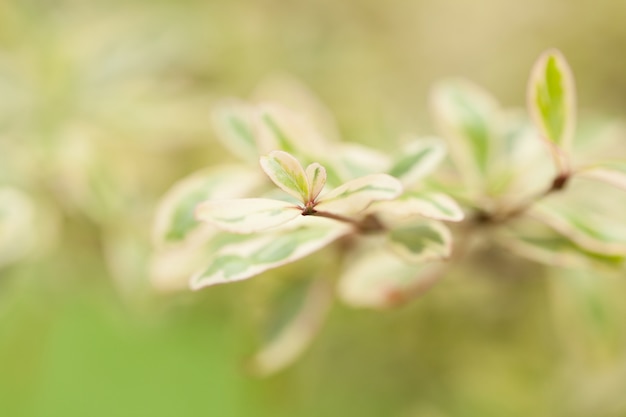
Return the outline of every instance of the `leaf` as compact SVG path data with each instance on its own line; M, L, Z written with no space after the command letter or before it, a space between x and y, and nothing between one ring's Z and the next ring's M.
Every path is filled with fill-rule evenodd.
M227 147L232 153L241 157L247 161L255 161L258 157L259 153L256 142L253 121L253 108L242 102L235 100L229 100L218 104L213 110L212 115L213 124L223 145Z
M315 280L304 288L305 292L296 310L287 321L262 349L254 356L252 365L256 373L262 376L273 374L285 368L297 360L310 344L322 326L332 302L332 293L325 280Z
M576 178L583 178L601 181L626 191L626 162L619 162L605 163L583 169L576 173Z
M247 198L245 199L223 200L210 200L198 205L195 211L195 215L198 220L209 223L222 230L237 233L245 234L259 232L279 226L292 220L301 215L301 209L292 203L278 200L258 198Z
M149 261L149 271L150 283L157 291L164 292L171 292L183 290L188 290L189 277L200 268L205 265L206 257L206 251L201 247L189 245L177 245L173 247L161 249L153 253Z
M306 117L306 122L320 130L325 138L336 139L339 135L334 117L328 108L312 90L300 80L289 74L274 74L264 80L254 89L253 96L254 101L261 102L274 101L302 116Z
M448 258L450 256L452 248L452 237L450 231L442 224L438 222L426 221L421 221L408 224L402 227L395 228L389 232L388 243L392 250L408 262L413 262L417 263Z
M201 226L194 216L195 207L201 202L211 199L227 199L243 197L262 184L263 177L255 170L238 166L223 166L199 171L176 183L163 197L157 207L153 231L153 241L157 246L166 243L173 243L182 241L187 238Z
M574 79L570 68L561 52L555 49L544 52L538 59L532 69L528 85L528 108L533 121L538 128L543 138L553 145L551 149L558 167L563 170L565 162L563 153L568 153L574 135L576 104Z
M34 248L41 234L41 231L36 223L36 208L34 202L28 195L17 189L10 187L0 187L0 267L14 262L28 255Z
M556 173L550 156L546 151L546 147L543 141L537 140L537 133L524 114L520 112L503 113L503 122L504 126L502 140L502 152L496 161L490 195L502 199L506 199L510 205L523 204L529 197L539 194L544 191L549 181L555 177Z
M339 214L354 214L362 211L367 208L370 204L376 201L390 200L395 198L402 193L402 184L396 179L386 174L373 174L350 181L335 189L323 195L319 200L316 210Z
M386 154L375 149L354 143L339 143L333 147L333 152L326 156L325 164L326 168L337 172L339 183L334 185L339 185L344 182L368 175L374 174L387 171L391 163L390 159Z
M439 263L422 264L418 266L408 264L387 251L378 248L363 251L352 259L348 260L346 269L342 273L338 287L339 297L349 306L381 309L391 307L408 301L426 292L440 277L444 271L444 266Z
M409 145L403 148L388 171L389 174L399 179L406 188L414 184L419 180L433 171L443 159L446 153L445 146L439 139L429 139L413 140Z
M261 157L260 162L263 169L272 181L281 189L304 203L308 202L309 192L309 185L305 171L299 162L293 156L286 152L282 151L272 151L266 156Z
M387 223L393 224L393 222L419 216L435 220L457 222L464 219L464 213L455 200L445 194L430 192L407 192L395 200L390 201L378 202L371 206L371 210L375 212Z
M542 225L531 224L527 222L522 224L507 226L495 235L496 240L503 246L515 254L533 261L552 266L563 267L596 269L600 267L609 267L619 265L623 258L592 253L580 247L570 239Z
M307 215L305 224L295 229L287 230L259 235L251 235L248 240L226 246L211 256L208 263L208 267L193 276L190 283L192 289L196 290L207 286L244 280L266 271L298 260L318 250L351 231L350 227L325 219L319 219Z
M562 269L553 273L549 277L551 304L555 322L561 330L557 335L570 356L583 363L605 364L607 360L621 360L622 344L621 338L624 334L624 321L625 313L623 295L626 288L622 273L611 273L607 271L572 269ZM607 391L619 396L623 389L623 369L610 376L601 372L598 379L593 379L580 386L581 392L577 393L584 396L588 414L592 415L610 398L607 394L606 377L614 381L609 386L619 381L619 387ZM606 382L596 386L602 379ZM595 400L590 402L591 397Z
M164 292L180 291L189 289L189 278L197 271L206 265L207 253L213 253L227 245L248 240L250 235L243 235L220 231L211 227L206 234L201 234L178 244L165 246L154 251L149 262L149 268L150 282L156 290Z
M537 204L528 213L531 217L545 224L551 228L569 238L579 246L587 251L608 256L626 256L626 225L612 222L602 216L574 211L570 208L544 204Z
M307 179L309 191L309 195L306 201L315 201L325 185L327 176L325 168L318 163L313 163L308 166L305 171Z
M303 115L298 114L293 111L275 103L263 103L257 107L255 118L255 131L261 153L268 153L274 150L282 150L301 157L308 155L324 155L328 150L328 143Z
M499 110L497 102L483 89L469 82L462 80L450 80L436 85L431 95L431 101L435 120L439 128L450 143L449 148L453 158L464 176L468 176L468 179L477 182L488 173L491 160L494 154L497 115Z

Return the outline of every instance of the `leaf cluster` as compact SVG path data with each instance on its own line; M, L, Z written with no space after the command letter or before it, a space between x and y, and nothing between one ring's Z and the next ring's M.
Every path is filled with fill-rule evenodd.
M565 268L593 268L621 270L626 253L626 228L621 210L609 204L589 209L586 201L597 198L585 190L585 182L599 182L626 191L626 160L611 160L580 164L577 152L575 83L571 70L561 52L551 49L540 56L529 75L527 101L529 118L502 108L490 94L466 80L447 80L434 86L431 96L432 111L441 137L408 137L398 152L391 154L336 139L336 129L315 121L324 119L318 114L303 115L274 103L249 103L233 100L223 103L214 111L214 123L220 140L243 160L240 164L201 171L179 182L166 194L158 210L154 238L157 249L153 266L156 286L173 290L188 285L193 289L244 280L307 257L327 246L332 248L337 264L329 270L336 276L339 298L352 306L382 308L408 301L433 286L457 260L481 246L495 246L516 256L544 264ZM293 359L311 337L305 330L285 343L286 357L258 363L268 373ZM318 317L326 311L327 302L305 303L300 314ZM300 94L307 109L320 108L312 97ZM328 266L323 263L307 276L326 275Z

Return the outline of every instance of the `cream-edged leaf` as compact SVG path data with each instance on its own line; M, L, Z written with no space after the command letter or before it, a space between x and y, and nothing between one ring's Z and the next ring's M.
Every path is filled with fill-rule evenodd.
M528 108L533 121L540 131L542 138L548 142L555 161L561 171L565 168L567 154L570 148L574 133L576 113L576 103L574 79L569 65L560 51L553 49L545 52L538 58L532 70L528 83Z
M600 215L575 211L568 207L555 205L537 204L528 212L531 217L543 223L572 240L579 246L587 251L608 256L626 256L626 225L618 222L613 222Z
M309 186L305 170L295 157L284 151L272 151L266 156L260 157L260 163L263 169L270 179L281 189L304 203L308 202L309 190Z
M412 191L404 194L395 200L379 202L372 205L369 210L377 213L386 223L392 224L396 221L402 221L405 219L419 216L435 220L458 222L464 219L464 214L461 208L454 199L442 193L430 192L416 192Z
M278 200L258 198L248 198L246 199L220 200L210 200L198 205L195 211L195 216L198 220L209 223L222 230L234 233L248 234L267 230L279 226L292 220L301 215L301 209L292 203Z
M448 80L435 86L431 95L431 102L435 120L441 132L450 144L449 149L456 164L466 179L475 182L481 182L482 178L489 172L494 153L494 147L497 143L496 139L499 104L485 91L476 85L464 80Z
M576 178L582 178L595 180L603 182L626 191L626 162L620 162L615 162L600 164L580 170L576 174Z
M281 73L271 75L262 81L255 89L253 93L253 97L254 101L264 103L271 101L279 103L285 108L295 112L300 116L305 118L304 122L309 125L313 126L323 134L324 138L328 138L332 140L339 137L338 129L333 115L331 111L311 89L300 80L289 74Z
M206 265L207 253L213 253L225 246L250 239L250 235L236 234L225 232L213 227L208 227L201 232L195 233L188 239L177 244L164 246L154 251L149 262L149 273L151 285L158 291L167 292L189 290L189 277Z
M352 230L350 227L325 219L318 219L308 215L307 224L294 229L256 235L251 235L249 240L226 246L212 255L209 260L206 268L192 276L190 284L192 289L199 289L207 286L244 280L266 271L298 260L322 248Z
M623 296L626 291L626 283L622 272L576 269L552 270L548 278L551 309L554 323L560 331L556 335L565 349L564 353L588 364L608 359L619 360L621 350L617 349L624 331L623 319L626 313ZM575 395L576 400L572 405L571 410L582 411L580 415L595 415L600 410L609 410L617 397L621 400L625 375L622 367L616 366L587 378L582 378L568 389Z
M189 235L200 229L201 224L196 219L194 215L195 207L201 202L211 199L228 199L244 197L263 184L264 177L256 170L245 167L232 165L207 169L199 171L176 183L162 198L158 205L152 234L154 243L158 245L180 242L187 239Z
M402 184L395 178L386 174L373 174L350 181L335 189L321 196L320 203L316 206L316 210L339 214L354 214L363 211L371 204L376 201L392 200L402 193L403 189Z
M346 269L342 272L338 288L339 297L347 304L354 307L371 308L379 309L391 307L404 303L426 292L441 276L444 271L444 265L437 263L422 264L417 266L405 262L393 254L379 248L375 250L366 250L349 260Z
M295 130L292 128L294 115L290 112L282 107L274 104L264 104L257 106L255 116L255 130L259 143L259 147L262 152L268 152L278 149L288 152L296 152L297 149L289 132Z
M239 156L246 161L255 161L258 157L259 152L257 146L255 135L253 120L254 111L252 107L242 102L234 100L229 100L218 104L212 111L212 119L214 127L222 144L234 154Z
M596 269L600 267L618 266L624 258L593 253L582 248L569 238L541 224L533 224L530 220L526 220L520 224L509 225L500 229L494 234L494 239L511 252L524 258L540 263L552 266L563 267Z
M309 194L307 201L314 201L318 196L325 186L327 175L325 168L318 163L312 163L307 167L305 171L308 182Z
M422 221L411 223L391 230L388 235L388 244L391 249L406 261L415 263L445 259L450 256L452 248L452 237L448 228L439 222L429 221Z
M343 182L369 175L387 171L391 165L391 159L384 153L376 149L353 143L346 143L342 142L335 145L332 152L326 155L324 162L330 176L331 172L336 172L338 183L333 182L333 185L339 185Z
M503 200L507 199L506 204L512 205L523 204L527 199L544 191L549 181L557 175L550 155L546 150L545 144L537 139L537 131L529 122L526 114L521 111L511 111L503 113L503 150L495 162L496 171L493 176L490 196Z
M406 146L401 151L395 159L391 167L388 171L389 174L399 179L405 187L409 187L433 171L444 158L446 151L444 143L440 140L435 138L429 138L427 139L414 139Z
M18 260L29 254L34 248L40 233L36 224L36 209L35 204L31 197L19 190L9 187L2 187L0 190L0 267Z
M562 149L567 150L573 137L575 117L575 91L573 75L567 62L560 51L553 49L545 52L538 58L532 70L528 85L528 105L532 119L546 138Z
M188 290L188 286L189 277L200 268L205 265L206 257L206 250L200 246L182 244L171 247L163 248L154 252L149 261L149 272L150 282L153 288L160 292L166 293L184 290Z
M274 150L282 150L298 156L307 155L323 155L327 150L327 141L318 133L316 129L306 117L275 103L263 103L257 106L255 117L255 130L259 148L262 153L267 153Z
M252 361L252 367L255 372L262 376L273 374L287 367L300 357L313 340L321 328L332 302L332 292L327 281L318 279L308 284L300 291L305 293L300 296L300 301L296 309L287 320L281 320L286 322L270 339L254 357Z

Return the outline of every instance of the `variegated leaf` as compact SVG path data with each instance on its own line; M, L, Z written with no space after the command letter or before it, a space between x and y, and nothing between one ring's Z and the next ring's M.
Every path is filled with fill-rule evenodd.
M545 52L539 57L532 70L528 84L528 109L535 124L539 129L543 139L547 140L551 145L551 150L558 167L563 171L566 161L566 155L570 148L574 133L576 113L576 103L574 79L570 67L560 51L553 49Z
M579 246L590 252L610 256L626 256L626 225L618 222L612 222L602 216L589 213L581 213L570 208L545 204L537 204L529 211L529 215L569 238Z
M396 221L402 221L408 218L419 216L436 220L456 222L463 220L464 214L462 210L455 200L445 194L432 192L416 192L412 191L404 194L395 200L379 202L372 205L370 210L377 213L386 223L392 224Z
M292 203L278 200L258 198L249 198L245 199L223 200L210 200L198 205L195 211L195 215L198 220L206 222L215 226L222 230L234 233L248 234L266 230L277 227L294 219L301 215L301 209Z
M291 313L285 324L272 336L268 342L254 357L252 363L253 371L262 376L273 374L285 368L298 359L310 344L322 326L332 302L332 292L327 280L315 280L302 288L305 294L300 295L300 301L295 312ZM303 287L301 282L298 287Z
M354 143L339 143L334 147L333 152L326 156L325 165L328 170L330 167L329 177L332 172L336 172L338 178L332 178L338 182L334 185L339 185L343 182L351 180L368 175L387 171L391 164L390 158L384 153L375 149Z
M229 100L218 104L214 109L212 113L212 119L214 127L222 144L234 154L239 156L246 161L255 161L258 157L259 153L256 141L253 120L253 108L241 102L234 100Z
M401 151L388 171L389 174L399 179L405 187L409 187L433 171L444 158L446 151L445 146L441 140L433 138L427 139L414 139L406 146Z
M291 110L274 103L263 103L257 107L255 118L255 130L259 148L263 154L275 150L282 150L300 157L307 155L319 156L326 153L328 144L325 138L321 137L314 126L302 115L298 114Z
M619 257L597 254L587 251L579 246L569 238L545 227L537 227L526 222L522 225L509 226L499 231L495 237L500 244L516 255L544 264L558 267L587 268L609 267L619 265L623 259Z
M626 314L623 296L626 290L626 282L623 278L624 273L575 268L577 269L560 269L552 272L549 277L551 310L556 324L562 331L558 333L560 343L571 357L586 363L602 363L610 358L618 361L621 356L621 338L624 334L624 324L623 319ZM609 374L602 372L590 379L582 378L585 382L576 386L577 398L583 400L571 405L578 411L583 404L586 415L593 415L614 397L621 397L625 375L617 366L613 374L608 369ZM613 382L607 384L607 378ZM572 332L572 324L576 326Z
M245 167L235 166L224 166L215 168L206 169L193 174L175 184L164 196L158 205L153 230L153 241L158 245L169 243L179 242L185 239L201 225L194 217L194 211L196 206L203 201L211 199L227 199L243 197L262 184L263 179L256 170Z
M178 244L166 246L158 249L153 253L149 263L150 282L157 291L167 292L189 290L189 277L206 264L207 254L215 252L227 245L248 240L250 235L235 234L227 232L223 232L211 227L206 233L198 234L194 233L193 239L188 239Z
M286 108L295 112L300 116L305 117L305 123L318 129L323 135L323 137L333 140L339 137L339 134L333 114L328 108L312 90L300 80L288 74L282 73L280 74L274 74L264 80L254 89L253 96L254 101L263 103L270 101L279 103ZM325 143L317 143L309 144L303 142L305 145L314 147L313 152L317 152L317 145L325 146Z
M157 291L166 292L171 292L184 290L188 290L189 277L196 271L204 265L206 260L206 252L202 247L191 245L178 245L158 250L153 253L149 262L149 269L150 283Z
M278 149L288 152L295 153L297 150L289 131L294 129L289 127L293 122L293 115L288 111L280 106L272 104L262 104L257 107L255 117L255 131L257 134L261 151L268 152Z
M36 211L34 202L28 195L16 189L9 187L2 187L0 190L0 267L16 261L25 256L33 249L40 235L41 231L37 229L36 220Z
M430 221L411 222L401 227L398 227L390 231L388 237L388 244L392 250L408 262L413 262L417 263L448 258L450 256L452 248L452 237L450 232L447 227L438 222Z
M606 163L583 169L576 173L576 177L584 178L601 181L626 191L626 162L618 162Z
M490 195L506 201L511 205L523 204L530 196L537 195L544 191L550 181L556 174L550 155L546 151L545 144L537 139L537 133L535 128L531 126L525 115L520 111L504 112L503 147L503 151L495 162L496 169L493 177Z
M309 195L306 201L314 201L318 196L325 186L327 175L325 168L318 163L313 163L308 166L305 171L308 183Z
M266 271L298 260L324 247L345 234L350 232L351 228L345 225L325 219L318 219L308 215L306 225L294 229L257 235L250 235L248 240L224 247L212 255L206 268L193 276L190 284L192 289L199 289L207 286L244 280Z
M286 152L282 151L272 151L266 156L261 157L260 162L263 169L272 181L280 188L300 201L304 203L308 202L309 192L309 185L305 171L301 164L293 156Z
M386 174L373 174L350 181L335 189L321 196L320 203L316 206L316 210L339 214L354 214L363 211L373 202L378 201L390 200L395 198L402 193L402 184L396 179Z
M494 153L493 147L498 143L495 139L499 108L497 102L483 89L469 82L462 80L451 80L437 85L432 92L432 105L435 119L444 136L450 143L449 149L464 178L474 182L480 182L484 176L488 173Z
M378 309L391 307L408 301L424 293L437 281L444 271L444 265L437 263L421 264L417 266L406 263L393 254L380 249L374 250L368 250L364 251L349 261L346 269L342 272L338 288L339 296L346 304L356 307L374 308Z

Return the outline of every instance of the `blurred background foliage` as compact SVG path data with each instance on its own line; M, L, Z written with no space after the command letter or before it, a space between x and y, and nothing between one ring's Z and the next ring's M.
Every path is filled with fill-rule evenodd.
M462 264L418 302L385 312L359 311L334 304L327 323L304 357L286 371L262 380L248 373L246 362L260 344L275 301L308 268L305 260L248 282L177 295L153 294L149 285L150 229L157 200L174 181L200 168L231 160L229 154L217 143L208 117L211 104L227 96L247 97L260 82L276 74L291 74L304 82L329 106L345 139L391 150L401 132L433 133L427 100L430 86L442 77L464 76L489 89L505 106L523 107L529 67L541 51L554 45L564 52L576 74L582 118L611 120L626 111L626 25L626 1L543 0L466 2L458 0L278 1L17 0L0 2L0 186L20 207L11 214L23 227L18 235L2 230L0 241L10 255L0 259L0 416L425 416L625 416L626 408L626 314L624 277L582 273L558 274L498 252L488 252Z

